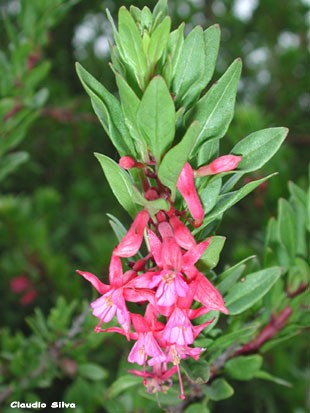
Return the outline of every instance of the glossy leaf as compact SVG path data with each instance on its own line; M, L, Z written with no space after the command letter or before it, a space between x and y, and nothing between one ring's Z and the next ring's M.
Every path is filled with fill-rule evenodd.
M205 60L201 53L204 52L205 45L202 27L197 26L189 33L184 42L183 48L180 57L179 63L176 69L172 84L172 90L176 97L176 101L183 105L183 101L187 94L192 94L197 95L195 87L198 83L200 90L204 87L201 87L200 81L204 75L205 67Z
M283 142L288 132L287 128L278 127L274 128L264 129L250 134L235 145L231 152L236 155L241 155L242 159L237 168L247 172L254 171L260 168L270 159L274 156Z
M119 202L123 207L131 216L135 216L139 209L137 205L134 201L134 195L135 191L131 180L127 172L126 172L114 161L108 157L102 154L95 153L96 158L98 159L113 192Z
M163 55L166 49L169 38L170 28L171 24L171 20L168 16L159 24L151 35L147 55L150 62L153 68L156 63Z
M222 280L217 286L217 288L221 293L223 295L227 293L239 279L243 273L246 268L245 262L246 264L246 262L255 258L254 254L253 256L248 257L232 267L228 269L221 274L221 280Z
M212 210L216 204L222 187L222 179L218 177L214 178L216 179L212 179L207 183L206 187L204 184L200 185L199 195L201 202L202 202L205 213L206 214ZM202 177L201 182L203 182L203 178Z
M205 224L210 222L216 218L222 215L226 210L230 208L235 204L242 199L256 188L262 183L269 179L276 174L272 174L266 177L249 183L245 185L239 190L223 194L218 197L218 200L215 206L205 218Z
M224 367L225 371L233 378L239 380L243 380L245 381L253 379L260 369L263 361L262 356L258 355L252 355L248 356L240 356L227 361Z
M137 111L141 102L135 93L131 88L126 81L120 74L116 73L116 80L119 91L121 102L122 109L124 114L125 122L131 135L135 142L136 149L142 160L144 160L147 154L146 144L137 124Z
M205 360L200 359L199 363L198 364L195 360L189 359L185 359L187 360L182 361L181 367L189 379L193 382L198 384L202 384L207 382L210 376L210 372L209 365Z
M220 42L220 26L217 24L211 26L204 31L205 53L205 69L203 79L203 87L206 87L213 75L215 68Z
M201 258L202 263L208 268L210 269L214 268L218 264L220 256L220 254L224 246L225 240L226 242L226 237L220 236L212 236L209 246L207 248Z
M136 386L141 385L141 378L130 374L129 374L122 376L115 380L112 385L111 385L107 391L107 397L110 398L114 398L118 396L118 395L132 387Z
M167 59L166 64L163 69L163 75L168 84L170 84L174 76L180 60L181 53L183 49L184 39L184 29L185 25L183 22L177 29L170 33L167 48L167 55L168 55Z
M175 110L173 101L165 82L162 77L157 76L151 80L142 98L137 114L137 118L140 129L149 145L151 151L155 157L156 161L160 164L161 157L171 144L174 138L175 130Z
M4 179L10 174L17 170L20 165L26 162L29 158L29 154L25 152L19 151L21 152L14 152L9 154L5 156L0 159L1 164L0 165L0 182Z
M90 97L94 110L100 121L114 145L119 152L121 156L126 155L135 154L135 150L130 136L126 127L122 110L119 102L111 93L107 91L101 83L100 83L79 64L77 62L76 69L79 77L86 91Z
M290 257L291 261L293 262L296 252L296 245L297 241L296 236L296 220L294 211L289 202L283 199L280 199L279 202L278 228L278 233L279 239L281 243L285 247L287 252Z
M78 374L83 377L93 381L102 380L106 378L107 378L108 374L107 370L104 369L96 364L90 363L87 363L79 365L78 370Z
M191 156L194 156L199 145L206 140L211 139L218 139L224 136L233 117L236 94L242 66L240 59L236 59L227 70L224 74L198 102L190 112L188 118L192 120L198 120L201 125L201 129L195 150L194 149Z
M271 267L248 275L232 287L225 298L225 302L230 314L235 315L239 314L248 309L264 296L271 288L279 278L281 275L282 271L281 267Z
M211 385L207 385L205 389L204 390L204 394L205 394L212 400L217 401L226 399L230 397L234 394L234 390L226 380L222 378L221 378L214 380Z
M158 176L161 182L168 187L171 191L173 200L175 196L176 186L177 181L182 169L187 161L191 150L197 138L199 131L200 126L199 126L198 122L194 122L188 129L185 135L180 142L169 150L165 155L160 165L158 172Z
M145 55L143 49L142 40L137 26L133 18L124 6L119 9L118 19L119 23L118 25L119 33L119 41L121 45L120 53L121 53L124 61L131 67L134 74L141 89L143 90L145 86L145 80L147 68L147 63Z

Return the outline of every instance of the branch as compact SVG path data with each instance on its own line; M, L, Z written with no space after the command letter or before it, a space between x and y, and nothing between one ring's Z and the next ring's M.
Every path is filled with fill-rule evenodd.
M27 376L22 379L19 384L20 389L24 390L29 387L32 380L37 378L41 376L48 367L48 359L51 358L56 365L59 361L60 350L66 343L67 341L72 339L81 332L85 319L89 311L87 307L79 316L74 319L71 327L65 336L50 344L47 351L41 355L40 360L39 366L31 373ZM0 404L10 397L14 390L13 386L9 385L3 389L0 393Z

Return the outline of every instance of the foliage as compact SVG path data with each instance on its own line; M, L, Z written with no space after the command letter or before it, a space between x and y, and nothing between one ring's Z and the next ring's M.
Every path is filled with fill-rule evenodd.
M306 31L303 0L280 7L276 0L267 3L261 0L248 21L243 21L234 10L238 2L222 2L222 13L218 2L188 2L188 10L181 0L169 5L172 18L166 17L166 2L160 1L152 15L141 1L134 3L141 8L120 9L118 28L112 22L120 3L103 4L111 9L109 29L99 1L21 1L19 11L5 1L0 2L5 30L1 34L4 48L1 52L0 113L3 121L0 136L0 225L1 311L3 324L10 326L1 328L0 399L5 413L11 411L10 400L26 402L63 400L76 403L76 412L121 411L247 412L249 407L256 412L306 412L305 392L308 372L305 367L306 337L304 332L309 323L307 286L309 282L309 190L305 164L307 148L305 79L306 56L300 45L282 46L280 35L300 30L300 40ZM152 216L169 208L165 199L149 201L144 198L138 170L120 168L113 144L122 156L127 154L144 163L151 148L157 162L156 172L179 208L186 206L176 187L180 172L188 158L195 170L227 152L244 157L236 170L196 179L199 195L205 211L205 223L194 231L197 241L213 235L212 241L198 264L199 270L208 276L224 297L231 316L220 316L216 310L201 316L196 322L212 321L195 341L195 346L206 348L199 361L182 360L181 367L187 398L180 402L176 383L166 393L150 394L143 389L142 379L129 374L128 342L114 334L93 334L94 320L88 313L89 290L72 271L77 267L105 274L113 246L125 236L130 218L145 207ZM95 56L93 47L102 30L106 38L114 32L111 73L106 70L108 55ZM92 21L93 40L74 44L75 58L72 54L72 39L86 21ZM78 72L101 124L95 118L73 72L73 61L77 58L88 71L78 65ZM250 53L261 46L271 58L259 64ZM238 101L234 106L241 66L239 59L228 65L238 55L243 56L244 66ZM106 186L91 152L95 154L114 193ZM271 159L284 140L283 117L291 132L277 155ZM272 80L261 83L259 72L266 70ZM270 18L276 24L267 24L266 7ZM124 209L116 207L113 193ZM109 212L111 227L103 212ZM194 27L195 21L208 28Z

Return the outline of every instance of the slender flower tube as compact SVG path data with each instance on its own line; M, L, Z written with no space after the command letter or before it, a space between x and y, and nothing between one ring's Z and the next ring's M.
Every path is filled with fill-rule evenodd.
M199 169L195 171L195 177L201 177L211 175L213 175L234 170L242 159L242 156L229 155L225 155L216 159L209 164L201 167Z
M191 214L194 219L197 226L201 225L204 217L204 211L195 186L194 177L194 172L192 168L189 163L186 163L183 168L177 182L177 187L179 191L183 197L188 207Z
M141 210L137 215L127 233L116 248L114 254L120 257L131 257L135 255L139 250L143 240L144 231L149 220L149 213L145 210Z

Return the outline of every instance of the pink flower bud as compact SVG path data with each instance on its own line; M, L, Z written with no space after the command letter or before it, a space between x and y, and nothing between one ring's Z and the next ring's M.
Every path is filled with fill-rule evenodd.
M141 210L137 215L134 221L126 234L118 246L115 250L115 255L121 257L132 257L138 252L140 247L143 240L144 231L149 220L149 213L145 210Z
M13 277L10 282L10 285L12 292L16 293L20 293L29 288L30 286L30 282L27 276L25 275L20 275L22 276Z
M241 156L229 155L225 155L216 159L209 164L199 168L199 169L195 171L195 176L197 177L201 177L210 175L214 175L223 172L227 172L235 169L238 165L242 158Z
M32 303L36 298L37 297L37 293L35 289L31 289L28 291L21 297L20 302L23 306L27 306L27 305Z
M132 157L128 156L122 156L119 161L119 165L123 168L127 170L135 167L137 163Z
M197 193L194 181L194 172L192 168L189 163L186 163L183 168L177 182L177 187L179 191L183 197L186 203L192 216L196 222L197 226L201 225L204 217L204 211L201 202Z

